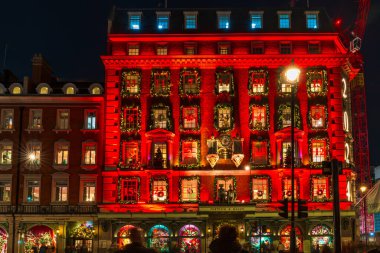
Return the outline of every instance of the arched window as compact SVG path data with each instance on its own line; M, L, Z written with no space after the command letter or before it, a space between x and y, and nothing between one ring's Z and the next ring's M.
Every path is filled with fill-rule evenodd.
M97 83L94 83L90 85L88 89L90 94L93 95L101 95L103 93L103 89L101 85Z
M184 226L179 230L179 243L180 251L181 253L188 252L197 253L201 252L201 240L200 238L201 234L200 230L197 226L190 224L188 224Z
M74 86L76 85L72 83L69 83L65 84L62 88L64 94L68 95L72 95L76 94L78 90L76 86Z
M71 94L69 95L74 94L75 94L75 91L73 87L69 87L67 88L66 89L66 94Z
M157 252L162 253L168 253L169 251L169 245L170 241L169 236L169 230L166 226L162 225L155 225L149 230L148 237L149 235L148 243L148 247L151 248L155 249Z
M38 93L43 94L49 94L49 88L47 87L41 87L40 92Z
M7 246L8 234L4 228L0 227L0 253L6 253L7 251Z
M22 93L22 90L20 86L17 86L13 87L13 89L11 89L12 94L14 95L18 95Z
M290 250L290 244L291 226L289 225L287 225L283 227L280 232L280 242L284 245L285 249L286 250ZM303 240L301 231L299 227L297 226L295 227L296 237L296 247L298 248L298 252L303 252Z
M99 87L95 87L91 89L91 94L96 95L102 94L101 93L101 91Z
M314 248L320 247L318 248L320 248L324 245L328 245L331 249L333 246L333 232L331 228L326 225L322 224L318 224L312 228L310 232L312 244L311 246Z
M131 243L130 238L130 231L132 228L136 228L135 226L131 225L126 225L122 227L121 227L117 234L118 240L118 245L120 249L126 245Z
M47 246L55 247L56 243L54 232L50 227L43 225L36 225L31 228L26 232L24 242L25 247L24 252L31 252L33 247L37 247L38 248L41 244L45 244Z
M260 252L261 247L262 248L267 248L269 249L273 241L271 230L270 228L265 225L258 225L256 221L255 223L252 224L252 225L250 241L251 247L252 249L256 249L257 250L253 252Z

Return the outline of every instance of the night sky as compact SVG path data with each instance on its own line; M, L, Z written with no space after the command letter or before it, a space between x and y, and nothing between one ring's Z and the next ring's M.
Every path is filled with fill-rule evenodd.
M23 75L31 76L31 58L36 53L42 53L48 61L59 79L67 81L94 81L103 82L103 67L99 56L106 54L107 19L111 9L112 5L127 7L156 7L157 0L140 0L136 1L126 0L68 0L64 1L44 0L0 0L0 71L4 66L4 50L6 43L8 48L5 67L11 70L22 80ZM377 62L380 56L380 30L376 25L380 24L380 1L372 1L365 37L363 43L362 50L365 60L365 73L367 93L367 103L369 130L370 158L372 165L380 165L380 132L378 128L380 124L380 118L376 101L380 96L380 76ZM309 0L311 6L325 6L332 18L343 17L344 27L348 26L355 14L355 5L359 0ZM207 7L237 7L255 4L280 3L285 4L286 0L236 0L232 1L222 0L207 0ZM168 7L204 7L204 0L168 0ZM298 5L305 5L306 0L298 0Z

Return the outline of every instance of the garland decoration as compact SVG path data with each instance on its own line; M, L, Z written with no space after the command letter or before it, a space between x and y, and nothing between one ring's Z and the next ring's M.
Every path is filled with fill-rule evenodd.
M179 182L179 187L178 191L179 201L181 203L198 203L200 200L200 177L198 176L186 176L184 177L180 177ZM192 200L184 201L182 199L182 186L185 180L186 181L194 181L192 180L197 180L197 193L196 200Z
M326 133L322 133L324 134L315 135L314 137L309 138L309 147L310 167L315 168L322 168L323 164L322 162L313 162L313 156L312 143L315 142L323 142L325 143L324 152L325 153L324 155L325 161L329 160L329 151L330 149L329 144L329 140L327 135L326 137Z
M256 104L252 104L249 109L250 117L250 126L251 130L253 130L264 131L269 130L269 108L268 104L260 105ZM264 116L260 115L257 117L257 121L254 125L254 118L253 120L255 108L256 109L260 109L264 108L265 110L265 114ZM265 123L263 125L261 122L261 117L265 117L264 118Z
M168 203L169 199L169 182L167 177L162 175L158 176L155 176L150 178L150 194L151 202L154 203L158 203L156 202L163 203ZM154 181L163 181L166 183L165 188L166 189L154 189ZM166 199L163 201L154 200L154 195L156 192L158 197L163 197L165 194L163 191L166 191L166 195Z
M327 106L319 104L314 104L316 105L311 105L309 108L308 118L309 124L310 129L315 130L326 130L328 127L328 115ZM322 118L323 116L324 126L320 127L313 127L312 122L313 118L314 120L318 120ZM314 115L312 115L312 107L323 107L323 115L320 113L314 113Z
M229 104L217 104L214 109L214 128L220 132L227 132L233 129L234 124L233 109L233 105ZM221 109L229 109L230 114L229 115L225 115L223 119L219 119L219 110ZM223 125L221 126L219 126L219 121L221 120Z
M179 91L180 95L192 96L199 95L200 93L201 77L200 73L200 69L196 68L183 68L180 70ZM190 88L185 89L185 85L193 86Z
M258 203L267 203L271 202L272 186L272 184L270 176L266 175L253 175L250 180L250 184L251 200ZM268 198L266 199L254 199L254 190L253 179L267 179L268 185L268 192L267 194ZM262 190L257 191L257 196L261 197L265 194L264 193Z
M233 184L233 188L236 192L237 188L237 184L236 177L232 176L216 176L214 180L214 194L216 201L218 198L218 190L219 186L217 185L218 181L218 180L222 180L226 182L227 181L232 180ZM228 186L227 184L224 190L228 191Z
M87 226L84 224L82 224L76 227L71 231L70 236L71 238L92 239L94 238L94 231L92 226Z
M126 97L139 97L141 92L141 70L139 69L126 69L122 71L121 78L122 85L121 86L121 94L123 98ZM131 93L131 90L135 90L133 89L137 88L136 92ZM136 77L137 81L133 78L127 78L130 77Z
M139 131L141 127L141 107L136 105L123 105L120 111L120 128L121 132L126 133ZM128 109L136 109L137 113L136 111L135 117L132 115L126 115L125 112ZM137 119L134 118L137 117ZM135 124L132 123L136 122L135 123ZM126 126L129 125L129 127Z
M126 169L131 170L135 170L140 169L140 161L141 156L140 141L134 140L126 141L124 140L120 142L120 160L118 166L118 168L124 170ZM124 152L124 151L128 151L125 149L125 145L129 143L134 144L137 146L138 153L137 154L133 154L135 155L135 159L131 159L130 161L124 161L124 159L126 159Z
M181 105L180 108L180 131L185 132L198 132L200 129L200 119L201 121L200 112L200 106L198 105L187 105L185 106ZM184 127L185 123L185 120L192 121L192 120L196 120L196 123L194 128L186 128ZM189 110L189 113L188 111L185 116L184 112L185 110ZM193 112L191 112L192 109Z
M151 96L162 96L166 97L170 95L171 89L170 76L170 72L169 68L164 68L162 69L152 69L151 74L151 88L150 90Z
M332 201L332 183L331 178L330 176L320 175L311 175L310 181L311 179L310 186L310 199L314 202L325 202ZM326 194L327 196L327 191L329 191L328 194L329 197L325 196L321 196L323 195L323 191L322 189L318 189L317 192L317 196L314 196L314 187L315 187L314 183L314 179L326 179ZM328 190L327 188L328 186Z
M184 168L190 169L197 168L199 167L200 159L201 159L200 150L200 140L189 137L187 138L181 139L180 146L180 163L179 167ZM196 142L197 148L196 160L195 162L191 161L185 161L181 160L184 158L182 157L184 146L183 148L183 144L186 142Z
M268 162L270 159L270 145L268 145L269 141L268 139L262 139L259 135L260 139L254 138L251 139L250 152L251 155L250 162L253 168L264 168L268 166ZM253 145L254 141L256 143L260 142L260 145L265 145L267 151L267 155L265 164L257 163L255 163L254 158L255 158L253 154Z
M291 111L291 105L287 103L285 104L281 104L278 109L278 113L277 130L280 130L284 128L283 126L283 122L285 119L285 117L289 117L289 122L291 117L290 113L285 115L284 114L285 109L289 108ZM294 124L296 128L301 129L302 129L302 119L301 121L299 106L297 105L295 105L294 112ZM288 120L287 118L286 120Z
M153 104L151 107L151 116L150 114L151 123L149 127L151 131L152 130L158 128L160 127L156 126L156 124L165 120L166 122L166 130L172 130L171 111L169 106L162 103L157 103L159 104ZM154 113L155 109L159 109L164 110L166 111L166 115L162 114L158 115L158 116L156 119Z
M128 177L119 177L118 180L118 197L119 203L124 204L132 204L137 203L140 198L140 185L141 185L140 181L140 177L136 176L132 176ZM137 191L137 199L135 200L123 200L122 198L122 194L121 194L124 189L123 190L123 185L122 181L125 180L137 180L137 189L132 189L128 188L128 193L130 190L134 190Z
M234 80L233 71L232 67L222 68L224 67L218 67L216 70L215 75L216 73L215 86L215 93L218 94L224 94L222 93L230 94L232 97L234 94ZM220 91L219 88L221 86L229 86L229 92L225 91Z
M249 78L248 81L248 93L250 96L267 95L268 95L269 87L269 76L268 71L266 67L262 68L250 68L248 71Z
M289 180L289 184L290 186L291 178L287 176L284 176L282 179L282 197L283 199L287 198L290 199L292 194L291 189L285 189L285 181L288 180ZM299 189L300 187L299 183L299 179L297 178L295 178L295 199L297 199L299 198L299 194L300 190Z
M326 96L328 84L327 73L326 69L323 67L315 67L311 68L308 68L306 74L306 79L307 93L309 97L316 96Z

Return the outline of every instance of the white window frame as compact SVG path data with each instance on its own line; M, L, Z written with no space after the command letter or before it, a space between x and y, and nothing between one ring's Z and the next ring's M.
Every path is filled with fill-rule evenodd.
M24 175L24 195L23 199L24 203L30 204L34 204L39 205L41 200L41 174L26 174L28 175ZM29 186L28 182L30 182L31 181L38 181L39 192L38 201L28 201L28 194Z
M70 190L69 185L69 174L67 173L57 172L52 175L52 188L51 193L52 191L51 198L51 202L54 204L68 204L69 194ZM66 181L67 185L67 200L65 201L60 201L56 200L57 196L56 194L56 190L57 182L64 182L62 181Z
M249 27L253 30L258 30L263 29L263 13L265 12L261 11L251 11L249 12L250 16L250 21L251 27ZM260 16L261 27L253 27L253 21L252 23L253 16Z
M128 12L128 26L129 30L133 30L136 31L141 30L142 20L142 12ZM132 24L131 20L132 16L136 17L137 16L139 17L138 22L138 24L136 25Z
M79 198L80 196L79 202L82 204L87 204L91 205L96 204L97 198L97 193L96 195L97 189L97 175L85 174L80 174L80 187ZM84 187L86 183L93 183L95 184L95 188L94 201L85 201L84 198Z
M223 30L227 30L231 28L231 26L230 21L231 21L230 17L231 11L217 11L217 28ZM226 17L228 21L226 22L228 23L225 23L224 27L220 25L222 25L220 22L222 17L224 18Z
M190 11L186 11L182 13L184 13L184 26L186 30L194 30L198 28L198 11L196 11L188 12ZM195 16L195 27L189 27L187 26L188 22L188 17L192 16L191 17Z
M70 109L57 109L56 125L56 129L54 130L63 131L67 131L71 130L70 127ZM60 117L61 113L63 113L64 112L68 112L67 123L67 127L65 128L62 127L60 123L61 123L62 118Z
M3 201L1 198L0 201L0 205L3 204L7 204L11 202L12 198L12 176L14 175L10 174L2 174L1 177L0 183L7 184L11 185L10 186L9 197L8 195L9 200L7 201Z

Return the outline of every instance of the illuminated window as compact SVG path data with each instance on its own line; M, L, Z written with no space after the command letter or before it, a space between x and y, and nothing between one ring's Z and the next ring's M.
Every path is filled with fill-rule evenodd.
M42 95L43 93L43 95L48 94L49 94L49 88L45 86L46 87L41 87L39 91L39 95L40 93Z
M218 46L218 53L222 55L232 54L231 53L231 44L229 43L219 43Z
M0 165L8 165L12 164L12 152L13 146L12 142L4 140L0 142Z
M57 142L59 143L55 143L55 164L58 165L68 165L69 157L69 143L65 142Z
M264 42L260 41L252 41L251 46L251 53L254 54L264 54Z
M198 107L193 106L195 107L188 106L190 107L184 107L182 108L183 126L184 129L194 129L198 128Z
M68 180L66 179L55 179L54 183L55 185L55 197L54 201L57 202L67 202L68 200Z
M71 95L75 94L75 88L73 87L67 87L65 93L66 94Z
M153 143L153 150L152 158L153 156L152 163L153 167L158 168L167 168L167 144L165 143Z
M217 93L219 94L225 92L230 93L232 90L233 79L233 75L232 72L228 71L220 71L216 73L216 77Z
M59 130L68 130L70 126L70 110L68 109L58 109L57 112L57 127L55 127Z
M97 114L95 110L85 110L85 129L92 130L97 129Z
M318 14L316 13L308 13L307 11L306 16L306 27L309 29L318 29Z
M42 109L30 109L29 112L29 129L42 129Z
M308 53L311 54L320 54L321 52L321 47L320 42L309 42L308 45Z
M27 192L26 201L29 202L39 202L40 200L40 180L27 180Z
M221 29L229 29L230 27L230 12L217 12L218 20L218 28Z
M255 106L251 106L251 110L252 116L251 120L252 122L252 128L255 129L265 129L267 125L267 123L266 106L261 106L253 105Z
M311 180L312 180L311 184L312 188L312 193L313 199L314 201L318 200L329 199L330 197L330 178L328 177L312 177Z
M153 124L154 128L158 128L167 129L168 127L168 109L166 108L154 108L153 110L152 108L153 116Z
M183 202L196 202L200 200L198 198L199 194L198 190L199 188L199 178L195 177L182 177L184 178L180 178L180 201Z
M91 94L94 95L100 95L102 91L101 91L100 87L93 87L91 90Z
M289 178L284 178L282 184L283 182L283 196L284 200L286 198L289 200L291 200L292 191L291 190L291 179ZM299 194L298 189L298 180L299 179L295 178L294 187L294 198L297 199L298 199Z
M96 198L96 182L83 182L83 202L94 202Z
M169 71L163 70L152 70L153 80L151 90L151 94L154 95L161 95L165 96L170 95L170 75Z
M197 12L184 12L185 24L185 28L188 29L196 29L197 27Z
M231 108L227 107L223 108L222 106L222 108L218 108L217 112L218 120L218 124L217 124L220 129L227 129L231 128L232 124L231 123Z
M182 155L181 159L183 164L196 164L199 162L198 159L197 155L198 151L198 145L197 141L182 141Z
M311 141L312 161L314 163L320 163L326 160L327 151L326 148L326 141L324 140L313 140Z
M268 145L267 141L252 141L252 149L251 147L252 153L252 163L255 165L267 165L268 161Z
M122 75L123 87L124 91L129 95L134 95L139 94L140 88L140 84L141 80L140 77L140 73L136 71L130 71L126 70L128 71L123 71Z
M262 29L263 27L263 12L250 12L251 20L251 28L254 29Z
M83 164L86 165L95 165L96 163L96 149L97 151L96 143L90 142L85 142L83 143L82 144L83 160Z
M139 158L139 150L138 143L133 141L129 141L131 142L123 142L123 155L122 160L124 165L130 166L134 166L138 165L140 159Z
M132 56L136 56L139 55L139 45L129 45L128 48L128 55Z
M282 111L282 124L283 128L291 126L291 110L290 106L286 106Z
M269 177L255 177L257 178L252 178L252 200L269 200Z
M215 192L218 193L222 188L224 191L228 191L229 189L236 190L236 178L234 177L215 177ZM218 194L215 195L216 199L218 199Z
M130 12L128 13L129 17L129 29L134 30L140 30L141 26L141 13L139 12Z
M17 86L15 86L12 90L12 94L15 95L19 95L23 92L22 91L21 87Z
M122 178L121 181L121 192L120 197L122 202L133 203L134 203L138 202L139 198L139 178Z
M325 126L325 106L311 106L310 108L311 126L313 128L324 128Z
M157 12L157 27L159 30L168 29L169 29L169 12Z
M132 130L138 130L139 126L139 111L138 107L127 107L125 108L123 113L124 113L122 122L122 126L127 129Z
M153 179L152 184L151 182L152 200L154 202L164 202L168 200L168 183L166 178L162 179L156 178L157 179Z
M185 43L184 46L184 54L187 55L193 55L197 54L197 44L195 43Z
M310 94L323 92L325 89L324 85L325 81L325 77L326 75L325 70L312 70L307 72L307 78L308 92Z
M290 29L291 27L290 22L291 24L290 17L290 12L285 13L283 12L278 12L279 28L282 29Z
M10 181L6 180L8 181L0 181L0 202L10 202L11 200L11 181L9 180Z
M260 71L251 70L249 73L250 74L249 78L250 88L250 94L256 94L265 93L266 90L267 76L266 72Z
M1 109L1 121L2 129L7 130L13 130L14 128L14 110L12 109Z
M163 45L159 46L157 46L156 50L156 54L159 55L166 55L168 54L168 50L167 46Z
M40 166L41 160L41 143L36 141L32 141L27 143L27 161L28 165L35 166Z
M199 94L200 86L199 76L199 72L196 70L182 70L181 73L181 86L182 90L179 91L183 94Z
M280 42L279 47L280 54L292 54L292 44L289 42Z

